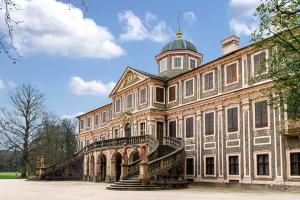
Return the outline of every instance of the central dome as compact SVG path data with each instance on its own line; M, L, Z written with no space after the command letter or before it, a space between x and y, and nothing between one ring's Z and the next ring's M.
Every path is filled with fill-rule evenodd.
M172 41L168 43L162 48L161 53L168 51L177 50L190 50L196 52L197 52L197 50L195 46L195 45L188 41L184 40L181 39L181 33L179 33L181 32L177 33L178 38L177 39Z

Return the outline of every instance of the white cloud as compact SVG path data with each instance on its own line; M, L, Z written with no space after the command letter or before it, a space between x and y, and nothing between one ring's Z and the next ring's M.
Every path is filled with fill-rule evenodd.
M12 18L17 21L24 21L15 27L15 45L21 54L26 55L33 53L41 52L49 54L57 54L72 57L95 58L108 59L125 54L123 50L119 45L115 43L115 39L111 32L106 27L98 25L96 23L93 19L85 18L82 11L79 8L73 7L69 10L69 5L55 0L15 0L15 3L22 9L13 12ZM4 24L4 20L0 20L0 31L5 32L7 29ZM4 10L0 10L0 14L3 14Z
M197 22L197 19L195 14L193 13L195 12L189 11L185 12L184 11L183 17L187 22L189 25L192 25Z
M74 119L78 116L84 114L84 112L78 112L78 113L71 115L64 115L60 118L63 119Z
M69 82L69 88L72 93L76 95L83 96L108 96L116 84L117 83L112 82L106 83L106 84L101 81L97 80L88 81L84 81L82 78L74 76L74 77L71 78Z
M0 78L0 91L4 89L5 86L4 81L3 82Z
M170 27L168 27L164 21L157 21L157 17L151 13L147 12L145 18L145 22L144 22L136 15L130 10L128 10L123 12L119 13L118 17L121 24L125 25L123 28L125 32L120 35L120 39L124 41L136 41L149 40L157 42L164 42L170 39L170 35L172 32ZM149 25L154 22L156 23L153 25Z
M253 15L257 6L259 5L260 1L261 0L230 0L229 5L229 13L231 17L229 24L230 29L234 34L239 35L244 35L249 36L257 27L257 20Z

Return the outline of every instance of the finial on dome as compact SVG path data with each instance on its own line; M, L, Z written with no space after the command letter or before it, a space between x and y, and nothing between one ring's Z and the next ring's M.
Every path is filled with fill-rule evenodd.
M176 35L177 35L177 38L178 40L182 39L182 32L180 31L178 31Z
M177 16L178 20L178 31L176 35L177 35L177 39L179 40L182 39L182 33L180 29L180 13L179 11Z

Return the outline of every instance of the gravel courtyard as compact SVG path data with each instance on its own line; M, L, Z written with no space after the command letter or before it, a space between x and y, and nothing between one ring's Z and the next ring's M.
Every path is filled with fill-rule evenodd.
M180 199L185 200L189 199L190 200L215 200L219 199L224 200L276 200L280 198L280 200L300 200L300 193L273 191L264 191L229 189L218 189L202 187L194 187L182 190L160 191L149 191L145 192L141 191L111 191L104 189L108 184L98 183L76 182L30 182L22 180L0 180L0 199L3 200L176 200Z

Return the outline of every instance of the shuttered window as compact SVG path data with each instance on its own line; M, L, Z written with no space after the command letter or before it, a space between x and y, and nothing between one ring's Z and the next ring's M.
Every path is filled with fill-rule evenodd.
M186 175L194 175L194 159L192 158L187 158L186 161Z
M176 86L175 85L170 87L169 88L169 102L172 102L176 100Z
M176 121L170 121L169 124L169 137L173 137L176 138Z
M212 112L210 113L206 113L205 116L205 135L213 135L214 133L214 113Z
M206 175L212 175L216 174L213 172L215 171L214 168L214 157L206 157Z
M260 154L258 155L257 156L257 175L265 175L263 176L269 175L269 154Z
M262 52L262 53L257 54L253 56L254 74L257 74L262 73L266 71L266 52Z
M164 88L158 87L156 87L156 102L164 103Z
M213 78L214 80L213 76L214 74L215 73L211 72L204 75L204 90L209 90L213 89L214 85Z
M300 153L298 152L294 153L290 153L290 172L291 174L289 175L294 176L300 176Z
M234 132L238 131L238 108L236 107L232 108L229 108L227 111L227 132Z
M258 128L267 127L268 125L268 115L267 110L268 110L267 108L268 104L267 106L267 101L263 101L259 102L256 102L255 105L255 127Z
M186 97L191 96L193 95L194 91L194 79L190 79L192 80L185 81L185 95Z
M194 119L193 117L189 117L185 119L186 123L186 138L192 138L194 134Z
M146 88L144 88L140 90L140 104L142 104L146 103Z
M229 84L237 81L237 64L236 63L226 66L226 84Z
M229 175L239 175L239 161L238 156L229 156Z

